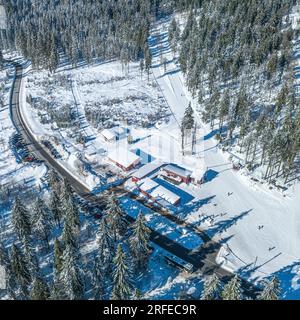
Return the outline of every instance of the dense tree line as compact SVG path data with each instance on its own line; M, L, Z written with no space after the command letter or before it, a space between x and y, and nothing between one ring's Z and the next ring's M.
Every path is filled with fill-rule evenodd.
M84 257L80 250L82 245L80 237L83 220L81 216L74 192L67 180L62 181L55 171L50 170L47 181L50 188L50 198L47 205L42 197L38 197L31 207L25 206L22 199L16 197L13 204L11 221L15 237L13 244L8 248L0 243L0 266L5 268L6 291L10 299L55 300L76 300L88 298L95 299L133 299L137 297L141 298L141 292L135 287L133 275L147 270L149 256L151 252L149 248L149 237L150 231L146 225L144 217L141 213L135 222L130 226L115 194L107 196L107 206L104 216L100 222L96 240L97 248L94 252L92 258L85 262ZM49 273L49 267L46 268L46 275L41 266L45 255L52 258L52 272Z
M300 111L299 100L294 88L293 40L300 34L292 28L289 16L296 1L264 0L238 1L234 0L218 1L204 1L178 1L178 8L187 11L188 17L184 30L180 33L178 23L174 18L169 29L169 39L172 50L178 53L181 69L185 73L188 88L198 100L202 110L203 120L210 123L212 129L217 128L219 132L217 136L225 149L238 144L240 152L245 154L245 163L250 171L258 166L264 165L263 178L269 181L281 177L287 183L299 169L296 164L300 151Z
M129 61L147 58L148 52L147 40L152 19L156 16L161 5L167 1L159 0L138 0L134 1L116 0L112 1L100 0L70 0L60 1L48 0L44 1L24 0L9 0L6 6L8 15L9 27L8 33L10 42L20 50L24 56L32 60L34 65L43 67L54 71L58 67L60 53L64 53L74 65L80 61L90 62L94 58L108 59L113 58L119 58L126 65Z
M244 300L251 299L242 291L241 281L237 275L236 275L230 280L225 284L223 284L217 275L213 274L212 276L206 278L204 282L204 286L201 298L203 300ZM257 296L257 300L276 300L280 299L281 290L280 283L277 277L272 277L272 278L265 280L260 283L260 292Z

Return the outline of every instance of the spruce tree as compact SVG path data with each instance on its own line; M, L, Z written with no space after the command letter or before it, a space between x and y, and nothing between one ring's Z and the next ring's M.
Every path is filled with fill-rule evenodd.
M17 300L17 296L16 291L17 285L16 280L11 268L10 267L7 271L6 269L5 279L6 287L6 291L9 296L10 299L13 300Z
M60 300L64 298L64 293L63 295L64 290L62 281L61 276L61 274L63 266L63 250L62 245L57 237L54 241L54 247L53 252L54 250L53 265L53 283L51 289L50 299L53 300Z
M80 220L79 211L74 201L73 197L69 197L67 201L63 204L64 210L64 219L65 223L67 221L75 232L78 232L80 228Z
M149 245L150 233L150 229L146 225L144 216L140 212L137 219L132 226L133 233L129 239L130 249L136 268L145 268L147 264L150 253Z
M69 300L79 300L83 299L84 295L84 283L83 279L78 260L78 253L74 247L70 245L67 245L63 253L63 258L62 256L63 261L61 275L61 279L63 286L65 298Z
M212 275L212 276L205 279L204 288L201 298L203 300L215 300L220 299L220 295L221 285L220 281L217 275L215 274Z
M37 199L33 207L32 228L32 230L36 238L46 242L49 250L49 240L51 233L51 229L52 229L50 217L43 201L41 198L37 198Z
M112 233L107 223L106 218L102 218L99 228L98 235L98 248L99 258L103 266L104 276L109 278L110 276L111 278L112 263L114 251L115 243L113 238L111 234Z
M112 231L115 239L120 238L124 235L127 230L128 226L128 223L126 219L126 215L125 214L120 206L118 201L114 194L113 194L109 197L107 206L108 220L107 220Z
M105 288L104 283L105 280L103 274L104 276L103 268L102 264L99 258L99 257L96 256L94 261L94 265L93 269L92 278L93 292L94 292L93 296L95 300L102 300L105 292Z
M223 292L222 290L221 296L223 300L242 300L243 296L241 290L241 285L239 277L236 274L235 277L230 280L224 287Z
M52 191L50 195L50 202L49 207L51 211L55 222L57 226L61 227L62 213L60 199L59 195L58 195L57 191L53 190Z
M184 129L185 130L189 130L193 128L195 123L194 117L194 113L190 102L189 104L185 111L184 116L182 120L182 126Z
M55 273L58 277L60 274L62 269L62 265L63 261L62 260L62 256L63 252L61 244L58 238L57 237L54 241L54 261L53 265L54 269L54 275Z
M49 299L52 300L63 300L65 297L63 293L63 286L61 282L54 276L53 285L52 283Z
M68 181L65 178L62 186L61 197L61 212L63 212L64 218L64 222L68 221L69 224L75 232L78 232L80 227L80 218L78 209L75 203L75 201L72 188Z
M130 270L128 262L126 261L126 257L121 244L118 245L118 246L116 255L113 260L114 264L113 281L113 287L111 297L111 299L116 300L128 300L132 294L132 287Z
M14 203L12 211L12 224L17 235L18 235L20 241L24 237L29 237L31 233L31 229L30 218L27 208L22 204L21 200L17 197L16 196Z
M74 247L72 248L76 249L78 245L76 236L74 232L74 230L71 224L68 220L65 220L63 229L62 234L62 239L64 247L69 246L67 245Z
M32 245L32 241L28 238L24 237L22 240L23 247L23 251L27 266L29 271L30 271L31 277L35 277L39 272L40 271L39 266L38 259L37 257L35 248Z
M49 185L53 192L54 191L58 191L58 190L60 179L57 173L54 169L50 169L47 176L47 181Z
M268 281L258 298L260 300L278 300L280 297L281 288L280 287L280 283L277 277L273 277L272 279Z
M39 276L36 276L33 281L32 290L31 288L30 296L31 300L48 300L48 299L50 295L49 289L47 285L43 279Z
M62 200L65 200L65 203L68 199L68 198L73 196L73 191L72 187L66 178L63 179L63 184L61 186L61 196Z
M12 274L16 280L17 284L20 285L23 298L27 298L28 296L28 286L29 286L31 282L31 278L30 271L28 267L27 262L24 256L17 246L14 243L11 248L10 256L11 262Z

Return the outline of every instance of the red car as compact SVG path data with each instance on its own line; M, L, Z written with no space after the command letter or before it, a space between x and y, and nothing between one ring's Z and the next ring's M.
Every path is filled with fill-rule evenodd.
M33 156L28 156L24 158L24 161L27 162L31 162L35 159L34 158Z

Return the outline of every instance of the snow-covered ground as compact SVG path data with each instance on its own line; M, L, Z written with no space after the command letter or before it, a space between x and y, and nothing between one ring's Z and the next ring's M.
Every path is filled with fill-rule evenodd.
M154 81L147 82L145 73L142 79L137 64L130 64L129 69L123 70L119 62L113 61L88 67L84 66L75 69L64 67L52 76L44 72L33 72L28 78L26 85L26 94L28 102L24 111L33 131L39 140L50 140L62 156L64 162L78 176L81 159L87 159L98 164L104 159L100 155L115 149L116 145L105 143L100 133L104 128L119 124L130 127L133 136L146 139L149 134L143 127L157 122L161 123L168 118L169 109L164 103L161 95ZM74 123L65 128L61 128L55 121L66 108L74 114ZM88 183L91 189L100 184L100 177L93 172L86 171L81 173L81 179ZM85 143L78 142L78 133L86 139ZM117 145L128 143L126 138Z
M153 29L149 41L153 56L153 68L149 83L145 74L141 79L137 64L131 64L129 74L123 70L121 64L115 61L76 69L65 69L54 75L49 75L45 72L35 72L29 75L26 90L27 98L30 94L38 102L45 100L48 107L59 112L60 108L69 105L79 122L68 128L57 128L54 122L40 123L44 113L49 109L41 110L26 103L28 121L40 139L54 137L59 141L56 145L63 157L62 161L78 174L79 153L94 165L107 162L106 153L120 147L124 147L159 161L176 163L194 171L209 170L208 182L200 187L186 186L186 190L198 199L213 199L203 203L201 207L185 213L184 218L189 222L202 227L214 239L224 244L217 259L226 269L240 273L244 277L255 281L274 274L280 278L283 289L283 298L300 298L300 258L299 254L300 240L300 225L299 208L300 184L295 185L284 194L278 191L252 181L240 172L233 171L229 153L224 153L219 149L211 131L202 121L197 109L197 102L193 100L185 85L184 77L175 63L167 42L163 44L163 56L168 62L165 70L160 58L159 47L156 42L156 35L160 34L165 40L170 20L166 20ZM186 107L191 100L198 126L196 155L182 156L181 150L180 123ZM103 128L114 124L118 124L129 128L134 139L140 140L130 146L126 139L111 143L104 141L100 133ZM172 281L165 281L170 276L167 272L159 286L148 293L148 297L170 297L165 291L172 290L174 284L186 282L183 276L171 272ZM96 187L101 177L87 170L87 178L90 188ZM89 140L84 144L76 142L76 130L82 133ZM85 179L82 173L80 179ZM147 129L149 123L153 125Z
M204 151L199 155L205 166L213 171L212 180L204 184L199 191L199 195L203 198L214 197L213 201L203 206L196 212L192 212L187 216L187 220L193 223L201 225L216 240L223 240L224 248L220 253L218 259L227 269L238 272L242 275L253 280L272 275L277 275L282 283L284 298L299 298L300 293L298 284L300 259L299 251L300 239L300 234L299 230L300 224L299 208L300 184L294 185L286 195L262 185L256 184L246 177L232 170L232 165L229 159L229 154L223 152L217 148L217 142L213 137L209 128L202 121L197 109L197 102L193 100L184 83L184 78L177 65L173 64L173 57L166 42L163 55L168 61L168 68L166 74L160 65L159 56L154 54L154 64L153 72L170 106L179 122L188 103L192 101L196 120L205 133L201 138L204 144ZM159 32L163 38L167 34L169 20L154 29L150 41L154 53L159 49L154 37ZM209 224L203 217L210 216Z
M182 156L181 147L180 130L152 74L148 82L147 75L143 74L142 79L137 64L131 63L129 71L125 72L119 62L111 61L100 65L82 66L75 69L63 68L54 75L50 75L42 71L33 71L27 76L26 85L23 89L23 102L22 111L25 119L38 140L48 140L52 143L62 156L60 162L79 179L87 184L91 190L98 184L86 180L79 172L76 163L82 159L91 166L92 171L86 173L89 177L95 174L103 175L102 169L97 170L98 165L109 166L114 173L126 174L111 163L106 155L118 150L128 149L139 155L145 164L148 160L177 163L193 170L199 167L199 171L204 171L198 158L190 155ZM196 275L186 280L187 275L179 274L177 269L166 264L159 251L154 251L149 270L146 276L139 280L139 286L146 295L154 299L173 298L181 291L197 297L200 295L202 283ZM119 125L128 129L135 143L129 144L126 137L114 142L106 142L101 134L102 129L113 125ZM48 115L63 110L64 106L69 106L79 123L68 128L61 128L53 121L48 121ZM171 235L180 235L178 241L192 245L190 235L183 233L179 233L175 224L167 220L169 226L167 232ZM95 249L96 242L92 240L81 249L83 254ZM86 144L77 143L76 135L79 131L89 140ZM160 224L158 213L150 216L152 223ZM186 191L195 195L196 187L186 187ZM98 112L106 119L102 122L97 119ZM89 116L91 110L96 114L95 119ZM201 152L201 142L196 148ZM114 119L115 114L119 115ZM107 102L110 106L106 107Z
M0 92L1 99L3 99L3 105L0 110L0 182L1 186L6 186L21 185L38 186L41 184L40 179L46 174L46 167L42 165L18 163L13 151L10 147L10 138L17 132L10 117L10 109L9 102L12 83L14 75L14 67L9 67L0 73L0 88L4 88Z

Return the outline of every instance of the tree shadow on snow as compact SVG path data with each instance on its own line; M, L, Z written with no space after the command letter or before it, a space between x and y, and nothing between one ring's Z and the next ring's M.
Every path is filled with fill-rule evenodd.
M275 276L280 280L281 292L281 297L282 299L291 300L298 300L300 296L300 261L296 261L291 264L287 266L282 268L278 271L274 273L268 278L266 279L270 279Z

